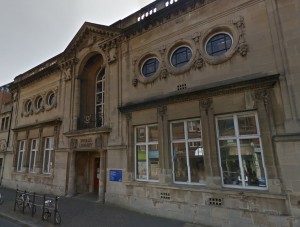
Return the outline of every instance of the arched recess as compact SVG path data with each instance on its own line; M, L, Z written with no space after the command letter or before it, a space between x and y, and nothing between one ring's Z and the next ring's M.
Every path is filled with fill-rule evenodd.
M80 102L80 115L78 125L79 129L94 128L103 126L104 122L104 97L105 73L104 60L102 55L98 53L94 53L87 56L85 60L82 64L80 68ZM100 79L103 83L98 83Z

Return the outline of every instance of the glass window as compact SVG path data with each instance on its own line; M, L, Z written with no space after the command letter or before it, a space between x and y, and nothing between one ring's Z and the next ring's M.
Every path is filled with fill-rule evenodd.
M221 34L218 34L209 39L206 45L206 52L211 56L219 56L223 54L229 50L232 45L232 39L228 34L224 33L219 33Z
M26 102L26 112L30 113L32 110L32 102L30 100Z
M98 74L96 80L96 86L95 103L96 109L95 107L96 114L95 112L96 118L96 127L102 127L104 123L104 106L105 88L105 68L102 68Z
M182 46L174 51L171 57L171 61L172 65L176 67L180 67L183 66L189 62L192 56L192 52L191 49L185 46Z
M142 67L142 75L145 77L149 77L156 73L157 70L159 66L159 61L155 58L151 58L146 61L145 62Z
M44 156L43 161L43 173L48 174L49 174L52 166L52 162L51 158L54 145L54 138L52 137L47 137L49 138L45 138Z
M158 129L157 125L151 125L147 126L140 126L135 128L135 136L136 158L136 180L158 181L159 160L158 139Z
M256 113L243 113L222 117L218 117L217 120L218 142L219 151L221 166L223 183L225 186L244 187L249 187L266 188L266 176L263 158L263 153L261 145L261 139L259 134L257 117Z
M200 119L190 119L192 120L187 120L175 122L171 122L171 143L173 166L173 175L175 183L196 184L205 184L204 152L204 148L203 150L202 140L201 123Z
M37 101L36 102L36 106L39 111L40 108L41 110L44 104L43 98L42 97L38 97Z
M54 104L55 100L55 94L51 92L48 96L48 105L51 106Z
M38 141L37 139L33 139L31 142L31 148L30 157L29 168L29 172L35 172L35 167L36 157L38 149Z
M22 171L23 167L23 163L25 148L25 140L23 140L19 142L18 160L17 163L17 171L20 172Z

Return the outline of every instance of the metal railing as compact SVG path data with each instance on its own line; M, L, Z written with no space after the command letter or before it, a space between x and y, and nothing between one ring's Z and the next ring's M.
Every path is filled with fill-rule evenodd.
M80 115L80 116L77 120L77 129L80 130L87 129L98 128L103 126L103 118L102 116L98 116L94 114L83 114L85 115Z

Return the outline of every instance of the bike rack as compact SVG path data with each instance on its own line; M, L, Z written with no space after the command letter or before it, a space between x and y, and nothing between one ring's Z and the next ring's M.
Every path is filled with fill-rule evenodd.
M14 211L16 211L16 207L18 206L19 207L21 202L22 204L22 213L25 213L25 209L28 205L29 206L31 210L31 216L33 217L36 212L36 207L41 207L42 209L42 220L47 220L49 218L45 219L44 219L45 211L46 210L51 213L50 211L53 210L53 216L54 224L61 224L56 222L56 215L60 215L58 211L58 196L47 196L46 194L42 195L39 195L34 192L32 193L26 191L22 191L18 189L16 189L16 194L14 206ZM54 202L54 204L50 206L45 204L47 200L50 200ZM31 203L31 208L30 206Z

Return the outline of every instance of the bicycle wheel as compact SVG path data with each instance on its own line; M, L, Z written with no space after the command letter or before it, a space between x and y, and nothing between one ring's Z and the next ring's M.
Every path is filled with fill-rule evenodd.
M44 211L42 218L44 220L46 220L50 217L48 208L45 208Z
M61 222L61 217L58 211L57 211L55 215L55 222L56 224L60 224Z
M36 212L36 206L34 205L30 205L33 206L33 214L37 213Z
M16 202L16 206L20 209L23 209L23 197L20 195L17 200Z

